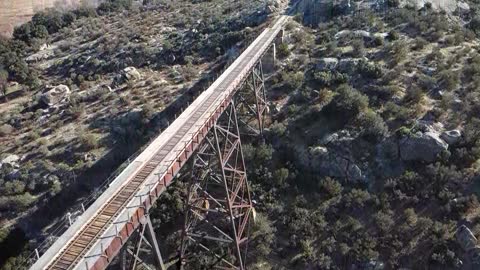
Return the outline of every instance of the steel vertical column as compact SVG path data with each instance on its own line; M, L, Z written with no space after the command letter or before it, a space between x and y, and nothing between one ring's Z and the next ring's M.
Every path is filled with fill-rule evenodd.
M180 269L185 264L189 264L188 270L194 268L194 263L199 263L207 264L209 268L224 269L245 269L246 248L248 243L248 233L249 217L253 210L245 169L235 105L232 101L222 116L209 133L194 160L192 174L185 211L185 221L180 252ZM207 253L199 253L198 248Z
M257 117L259 128L260 134L263 134L265 118L266 113L268 104L267 103L265 87L265 83L262 63L261 59L256 68L252 72L253 87L255 97L257 113Z
M130 254L132 258L130 265L128 269L136 270L138 264L142 264L145 269L150 269L146 263L141 259L140 252L143 250L142 245L145 244L150 248L153 254L157 267L156 269L166 270L160 251L159 247L150 217L146 215L142 218L141 225L138 229L137 236L135 241L135 245L133 250L126 247L122 256L121 265L122 269L126 269L127 262L125 257L126 253Z

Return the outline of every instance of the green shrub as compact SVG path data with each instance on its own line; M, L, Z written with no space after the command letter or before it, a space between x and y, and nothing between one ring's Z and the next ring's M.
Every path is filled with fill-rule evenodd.
M291 72L282 74L282 78L283 78L285 84L289 89L294 90L300 87L303 83L304 78L304 74L302 72L298 71L299 72Z
M441 72L440 71L439 78L440 76L441 86L443 87L448 91L454 90L460 82L460 78L458 72L450 70L445 70Z
M0 197L0 210L16 211L20 211L28 209L29 206L35 201L35 197L30 194L29 192L20 195L8 196L4 196Z
M415 43L413 47L414 50L422 50L426 46L428 45L428 41L421 37L417 37L416 39L415 37Z
M390 56L393 64L396 65L402 61L407 58L408 52L408 48L407 44L404 43L406 42L398 41L393 43L387 48L387 49Z
M276 137L280 137L284 135L287 129L285 125L283 123L275 122L270 126L270 130L272 134Z
M332 198L336 197L342 193L343 188L340 182L337 181L329 177L326 177L320 181L319 186L320 190L327 195L328 195L328 198Z
M28 135L27 137L32 141L34 141L41 137L39 132L36 130L32 130Z
M13 132L14 128L10 125L9 124L5 124L0 126L0 137L3 137L9 135Z
M69 25L74 22L77 18L77 16L74 12L69 11L65 12L62 16L63 22L64 20L65 25Z
M96 9L92 7L82 6L72 12L78 17L76 18L85 17L95 17L98 15Z
M32 17L32 21L33 25L37 26L41 25L45 26L49 33L50 34L58 32L58 30L67 25L64 21L63 18L62 14L59 10L50 9L48 10L42 11L37 13Z
M78 119L79 118L85 114L85 106L83 103L77 102L71 102L71 103L68 109L67 110L68 114L74 119Z
M343 197L343 199L347 208L360 208L364 207L367 202L371 200L371 196L368 191L359 189L353 189Z
M289 175L289 170L285 168L281 168L275 171L274 170L273 176L275 183L277 186L282 187L286 185L286 180L288 179Z
M396 8L399 7L400 4L400 0L387 0L387 6L390 7Z
M360 114L359 119L360 128L362 135L376 139L378 138L382 138L388 133L388 129L382 117L372 110L368 110L364 113Z
M382 67L378 64L365 61L361 61L358 66L358 70L360 73L364 78L377 79L381 78L383 75L383 71Z
M336 41L330 41L326 46L326 54L331 56L335 56L339 54L337 48L338 50L338 46Z
M353 52L353 56L359 58L365 56L365 50L364 41L361 39L356 39L352 41L352 45L353 49L352 54Z
M479 35L480 33L480 15L475 15L477 16L474 16L468 25L468 26L475 34Z
M89 150L94 149L98 147L98 139L96 135L89 133L85 134L81 134L79 138L79 140L81 144L84 149Z
M373 41L373 45L376 47L383 46L384 44L384 38L380 36L376 36Z
M407 89L406 94L404 98L406 102L410 102L414 104L418 104L419 103L423 100L425 96L424 92L420 88L413 85Z
M348 75L335 71L316 71L318 72L314 72L313 76L316 81L322 86L331 86L337 84L342 84L347 82L348 80Z
M133 1L134 0L107 0L99 5L97 9L97 10L99 14L103 14L111 12L116 12L127 9L130 9L132 5Z
M418 75L418 79L417 77L419 87L423 88L424 89L434 89L436 86L437 82L435 78L427 75L419 74Z
M10 229L8 228L0 228L0 245L1 245L3 241L7 238L10 232Z
M390 40L398 40L400 38L400 34L396 31L395 30L391 30L388 34L387 38Z
M337 95L334 98L332 102L336 109L347 113L353 116L355 116L364 111L368 108L368 101L369 103L368 97L361 93L357 90L345 84L339 86L336 90Z
M22 182L17 180L13 180L5 183L3 189L5 195L13 195L22 194L25 190L25 183Z
M288 57L290 54L290 50L288 46L289 45L285 43L281 43L277 48L277 53L278 57L282 59Z
M384 114L386 118L392 118L397 120L406 121L410 118L410 112L408 108L401 106L398 105L392 102L386 102L384 110Z
M273 153L273 149L271 145L267 144L261 144L256 148L256 152L255 154L256 160L262 164L264 162L270 161L272 158Z

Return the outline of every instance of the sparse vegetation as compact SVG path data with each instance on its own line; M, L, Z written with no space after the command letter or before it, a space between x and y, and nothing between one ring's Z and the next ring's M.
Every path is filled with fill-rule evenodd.
M472 259L460 246L454 234L459 225L466 224L477 237L480 233L479 217L480 127L479 113L480 59L477 52L479 44L472 31L478 34L480 22L473 8L467 25L428 4L420 10L410 6L400 7L399 1L387 1L389 12L364 11L354 14L338 5L333 7L325 22L313 24L308 11L286 25L286 42L276 46L280 64L265 77L270 107L264 139L242 137L243 153L257 216L252 228L248 258L249 269L461 269L460 262L469 265ZM95 162L101 162L108 150L121 161L162 130L171 117L165 115L176 108L160 111L184 94L200 79L212 80L205 72L232 60L261 28L256 28L269 16L263 16L264 1L168 1L159 5L154 1L143 1L150 7L137 9L130 0L108 0L96 9L81 9L67 13L48 11L38 14L31 22L16 29L14 40L0 40L0 69L5 69L3 83L14 81L29 85L30 90L6 101L0 107L1 161L9 156L13 161L0 169L0 222L32 213L39 201L71 203L83 195L75 194L65 201L64 189L79 183L87 190L98 184L82 176L86 172L95 176ZM172 247L177 245L164 227L175 227L182 212L185 183L179 178L151 213L159 234ZM51 83L68 85L70 92L58 106L46 106L45 95L50 89L33 87L38 74L40 85ZM55 47L47 58L25 62L45 41ZM17 269L19 257L5 263L4 269ZM10 228L1 228L0 245L11 233ZM177 256L173 247L167 257ZM433 157L423 157L430 151Z

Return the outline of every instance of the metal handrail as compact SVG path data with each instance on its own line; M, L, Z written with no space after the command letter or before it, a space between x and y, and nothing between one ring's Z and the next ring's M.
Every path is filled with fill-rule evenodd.
M113 172L109 176L105 181L88 196L85 198L78 204L71 208L66 217L63 218L61 222L56 224L52 232L49 232L49 236L44 240L25 258L21 264L21 267L28 268L37 260L38 260L43 253L51 246L52 242L52 237L58 237L66 231L73 222L68 214L73 213L81 212L82 213L98 199L113 181L125 170L125 166L130 165L144 150L146 146L151 145L151 142L156 138L154 137L149 140L145 147L142 147L129 157Z

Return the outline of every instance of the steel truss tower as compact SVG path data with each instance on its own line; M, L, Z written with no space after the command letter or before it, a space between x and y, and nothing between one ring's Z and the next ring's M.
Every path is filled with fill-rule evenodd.
M248 133L258 135L263 133L267 107L263 70L261 60L253 69L242 90L233 98L224 113L214 125L196 154L194 158L185 212L185 222L182 237L182 242L179 252L179 269L194 269L204 267L208 269L234 269L245 270L250 226L250 220L254 214L254 210L248 183L241 142L239 123L248 128ZM243 117L240 121L237 112ZM250 126L256 121L255 127Z

